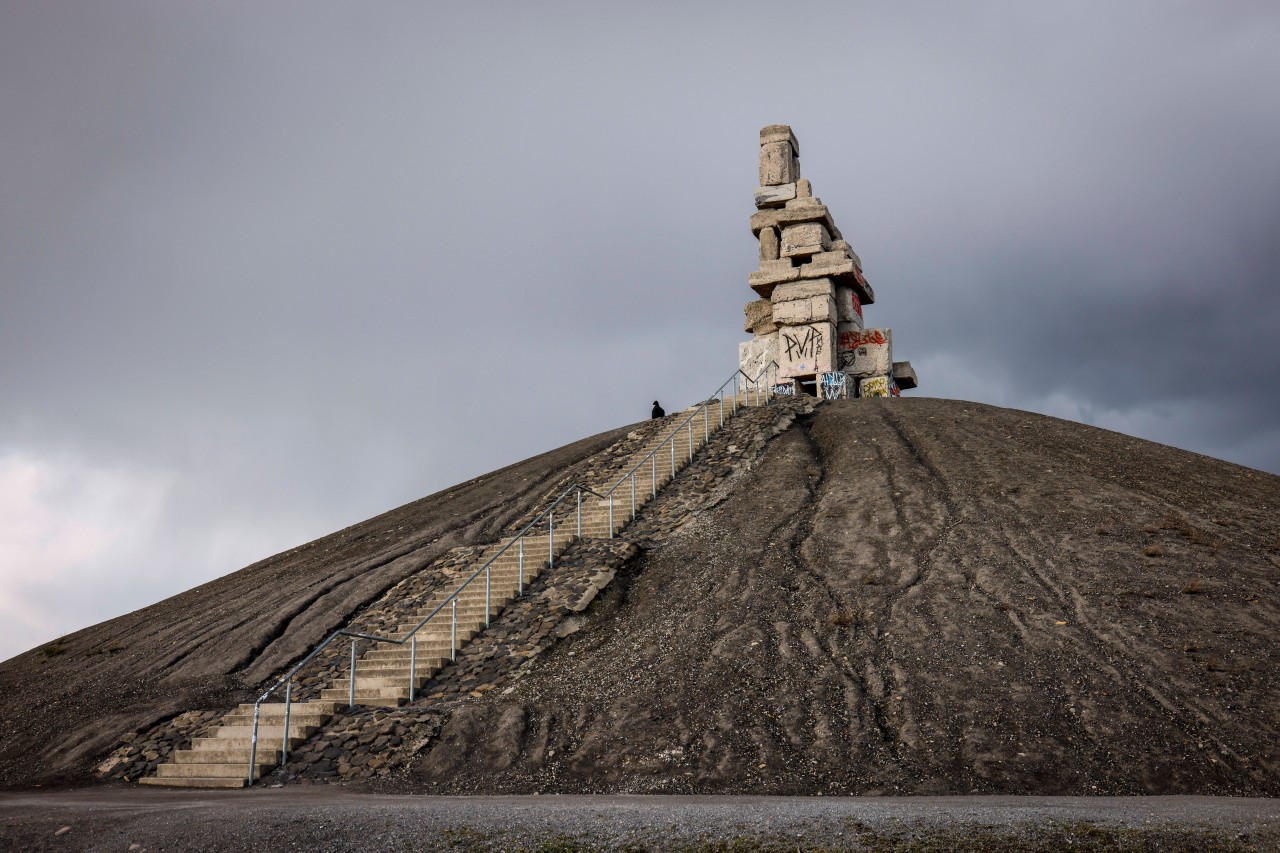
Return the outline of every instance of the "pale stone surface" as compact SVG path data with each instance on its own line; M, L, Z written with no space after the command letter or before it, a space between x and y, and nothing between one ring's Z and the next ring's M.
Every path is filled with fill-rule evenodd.
M746 303L744 310L745 316L744 330L759 335L773 333L777 328L773 318L773 310L771 302L765 298Z
M778 226L778 216L780 211L776 209L766 209L758 211L750 217L749 223L753 236L757 236L766 228L772 228L776 229Z
M801 326L779 327L777 349L778 374L781 379L808 376L823 372L831 372L834 354L834 325L828 321Z
M861 262L859 257L848 242L842 239L833 240L832 250L842 252L852 259L857 269L861 271L862 267Z
M859 379L858 390L859 397L890 397L890 378L886 375L880 375L874 377Z
M749 377L755 378L771 361L777 360L778 344L778 334L759 336L750 341L739 343L739 368Z
M763 207L779 206L787 201L796 197L797 189L797 183L789 183L776 186L766 186L757 188L754 197L755 204L758 208Z
M856 323L860 327L864 324L860 300L852 287L837 286L835 290L839 322L846 323Z
M793 149L789 142L773 142L762 145L760 151L760 186L771 186L792 183L799 179L799 165Z
M892 367L892 329L870 329L841 331L837 340L839 368L852 376L865 377L890 374Z
M825 252L830 246L831 237L825 226L819 222L805 222L784 227L781 232L780 254L784 257L808 257L820 252Z
M777 229L773 228L766 228L761 230L759 235L760 243L760 261L775 261L779 259L779 235Z
M903 390L909 390L917 387L918 383L917 375L909 361L893 362L892 376L898 387Z
M807 179L800 179L796 184L796 198L812 198L812 189L811 182Z
M790 144L795 156L799 156L799 149L798 142L791 128L786 125L769 125L760 130L760 145L773 143L786 142Z
M833 297L829 294L806 299L785 301L773 306L773 321L778 327L786 326L801 325L824 321L835 322L837 314L836 304Z
M807 299L828 295L834 292L832 283L828 280L818 279L781 284L776 287L770 297L774 305L786 301Z
M749 285L762 297L769 298L777 284L797 280L799 276L799 270L791 264L790 259L784 258L776 261L762 261L760 269L749 274Z

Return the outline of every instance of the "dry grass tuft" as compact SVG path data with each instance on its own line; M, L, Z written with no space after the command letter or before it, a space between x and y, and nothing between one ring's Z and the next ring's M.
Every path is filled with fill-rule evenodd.
M1164 551L1157 545L1152 544L1145 547L1143 551L1144 555L1151 558L1159 557L1164 555Z

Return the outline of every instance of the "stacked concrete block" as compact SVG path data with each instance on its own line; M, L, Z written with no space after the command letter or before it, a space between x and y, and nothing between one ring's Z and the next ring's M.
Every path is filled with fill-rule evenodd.
M892 362L892 330L865 328L863 307L875 302L875 294L864 276L860 259L838 229L827 207L813 195L811 182L800 177L799 145L789 126L772 124L760 130L760 185L755 192L756 213L751 217L750 228L759 241L759 268L749 275L749 284L760 298L746 305L744 328L755 336L752 341L740 344L740 367L753 378L772 359L778 363L778 379L818 384L820 375L843 371L849 378L846 387L860 389L866 379L868 395L895 394L899 387L915 387L915 375L908 362Z

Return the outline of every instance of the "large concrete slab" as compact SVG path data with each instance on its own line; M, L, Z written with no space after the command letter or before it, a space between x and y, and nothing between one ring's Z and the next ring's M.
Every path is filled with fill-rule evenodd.
M800 326L780 327L778 334L778 351L779 377L784 379L812 375L833 370L835 335L835 326L830 321Z
M807 299L791 300L779 303L773 309L773 322L779 327L803 325L819 322L836 322L837 309L834 297L829 293Z
M892 368L892 329L874 329L841 331L838 340L838 360L839 368L851 376L865 378L880 375L890 375Z

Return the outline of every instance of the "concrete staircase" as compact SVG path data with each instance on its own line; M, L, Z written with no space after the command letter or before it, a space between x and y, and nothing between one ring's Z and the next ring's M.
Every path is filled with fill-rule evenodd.
M540 532L525 535L522 561L519 545L512 545L489 565L487 597L485 572L457 594L456 642L459 649L487 627L487 618L493 618L579 537L576 504L571 498L556 508L553 539L542 523ZM410 644L377 643L357 659L354 698L355 705L395 707L410 700L410 678L416 692L453 657L453 607L447 603L431 621L418 630L412 665ZM190 748L175 752L171 762L158 766L155 776L140 779L141 784L205 788L236 788L246 786L252 747L253 705L245 704L226 716L211 736L195 739ZM634 474L634 505L636 513L684 467L720 426L720 409L717 403L698 415ZM608 501L591 495L582 498L581 537L609 537L632 521L632 486L629 479L616 474L609 482L585 484L602 495L614 487L612 523ZM316 733L351 697L350 679L346 678L321 690L321 701L291 703L288 738L290 750ZM284 736L284 702L261 703L254 776L255 780L279 765ZM688 414L676 414L623 464L624 474L665 441ZM454 593L455 587L437 592L413 619L398 626L393 636L404 636ZM506 542L486 547L477 557L477 569ZM738 406L756 405L756 396L739 396ZM725 397L723 418L730 419L732 398Z

